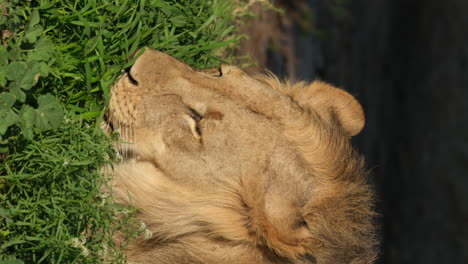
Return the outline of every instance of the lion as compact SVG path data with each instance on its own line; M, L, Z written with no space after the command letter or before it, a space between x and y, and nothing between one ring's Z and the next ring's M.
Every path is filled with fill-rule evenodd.
M131 68L120 77L111 90L108 124L110 130L119 132L118 147L124 158L114 165L112 194L119 203L133 206L138 210L135 217L143 222L150 236L137 238L124 249L129 263L213 263L253 264L258 263L372 263L376 259L378 242L375 225L374 192L368 181L363 159L351 146L350 138L360 132L364 125L363 107L350 94L322 81L309 83L288 81L282 82L272 75L250 76L238 67L226 65L213 69L197 70L171 56L156 50L145 49Z

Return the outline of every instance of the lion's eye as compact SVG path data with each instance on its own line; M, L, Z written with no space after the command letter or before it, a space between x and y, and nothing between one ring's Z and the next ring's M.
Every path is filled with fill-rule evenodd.
M198 123L203 117L202 115L193 109L191 108L189 108L189 115Z
M199 70L202 72L206 74L210 75L214 77L221 77L223 75L222 72L221 68L220 67L218 68L212 68Z
M192 133L193 134L195 138L200 139L202 135L201 130L199 124L203 117L202 115L193 109L192 108L188 108L189 112L188 114L191 118L191 120L189 122Z

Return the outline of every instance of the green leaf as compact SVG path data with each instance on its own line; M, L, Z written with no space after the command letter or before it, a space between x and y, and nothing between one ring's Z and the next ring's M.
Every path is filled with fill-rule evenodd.
M16 61L20 59L22 52L21 47L20 49L20 41L18 41L19 43L16 45L9 46L8 59L11 61Z
M10 93L14 95L16 97L18 101L24 103L26 98L26 94L18 87L12 86L14 87L10 87Z
M0 93L0 135L4 135L9 126L16 124L17 123L19 119L17 114L16 113L12 111L11 106L15 103L16 99L16 96L10 93Z
M6 66L8 62L8 52L5 46L1 45L0 46L0 87L4 87L6 85L6 81L7 71Z
M64 116L63 110L61 106L55 97L49 94L45 94L47 95L42 95L38 97L38 104L39 106L37 110L37 117L35 125L40 131L44 131L50 129L57 129L62 123Z
M16 100L16 96L10 93L4 92L2 93L0 93L0 110L1 110L11 109L11 105L12 107Z
M182 27L186 25L187 24L187 20L185 16L181 15L177 16L176 16L170 19L170 20L173 24L174 26L178 27Z
M27 139L32 140L34 134L33 134L35 115L36 117L35 109L32 107L28 105L23 105L23 106L19 114L20 118L20 120L19 125L22 131L22 133Z
M36 82L34 78L36 73L29 70L25 63L23 62L15 62L17 61L10 63L8 66L7 72L7 76L6 76L8 80L12 81L12 87L9 88L19 87L24 89L25 90L29 90L35 83ZM32 66L31 63L37 61L31 61L28 66ZM16 95L19 97L21 96Z
M39 76L47 77L49 73L49 66L44 62L40 62L38 65L38 73L41 75Z
M32 86L36 84L39 77L40 76L46 77L49 73L49 66L44 62L39 62L35 60L31 60L28 64L27 68L28 70L28 74L33 77L32 83L28 83L27 82L28 88L30 84Z
M2 88L6 86L6 82L7 82L6 78L7 74L6 69L5 67L1 67L0 65L0 88Z
M26 242L23 240L18 238L14 238L9 241L4 243L0 246L0 249L4 249L8 247L16 244L20 244Z
M2 45L0 45L0 66L3 66L7 64L8 60L8 52L6 47Z
M14 61L8 65L7 75L7 79L11 81L21 81L24 76L26 72L26 67L24 63L22 63Z
M90 120L97 117L101 114L101 111L96 111L94 112L88 112L81 115L82 118L86 120Z
M94 52L94 50L96 47L101 36L98 35L91 38L86 42L84 50L84 55L88 55L89 53Z
M43 30L43 27L40 25L36 25L28 30L25 35L26 39L31 43L34 43L38 37L42 34Z
M33 137L34 128L36 128L40 131L45 131L51 129L57 129L62 123L64 115L64 112L61 106L55 97L49 94L38 96L38 107L39 108L35 109L28 105L23 105L19 115L20 116L20 120L19 124L23 134L27 139L32 139Z
M3 219L11 217L11 210L4 208L0 206L0 219Z
M0 260L0 264L24 264L24 262L22 260L18 259L11 259L9 260Z
M29 59L34 60L42 61L46 61L50 59L51 55L54 51L54 46L52 41L47 38L43 37L41 37L35 44L34 50L30 52L29 57Z
M38 10L36 9L35 8L32 12L30 20L30 22L29 26L32 27L37 24L38 24L40 20L40 16Z
M18 114L14 113L11 109L9 110L2 109L1 111L0 109L0 135L1 135L5 134L6 130L12 125L16 124L17 123L19 119Z

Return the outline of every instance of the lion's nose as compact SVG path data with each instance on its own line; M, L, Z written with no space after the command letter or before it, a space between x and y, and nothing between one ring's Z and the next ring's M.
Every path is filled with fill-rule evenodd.
M128 66L123 69L123 72L126 72L131 80L136 86L138 83L131 75L131 70L135 63L138 58L144 53L146 49L149 49L146 46L135 51L128 57L127 62Z

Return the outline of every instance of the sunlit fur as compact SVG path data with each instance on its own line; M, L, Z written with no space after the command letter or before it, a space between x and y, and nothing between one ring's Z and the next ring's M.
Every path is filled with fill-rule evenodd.
M137 218L143 222L153 236L135 240L126 249L129 263L344 263L372 263L377 255L372 190L368 183L363 160L350 145L350 137L358 133L365 123L361 106L351 95L326 83L317 81L310 84L299 82L281 82L274 76L249 76L236 67L223 65L219 70L198 71L163 53L147 49L138 59L132 69L121 77L112 90L108 131L120 130L118 147L125 159L114 166L114 179L113 194L120 203L131 204L138 209Z

